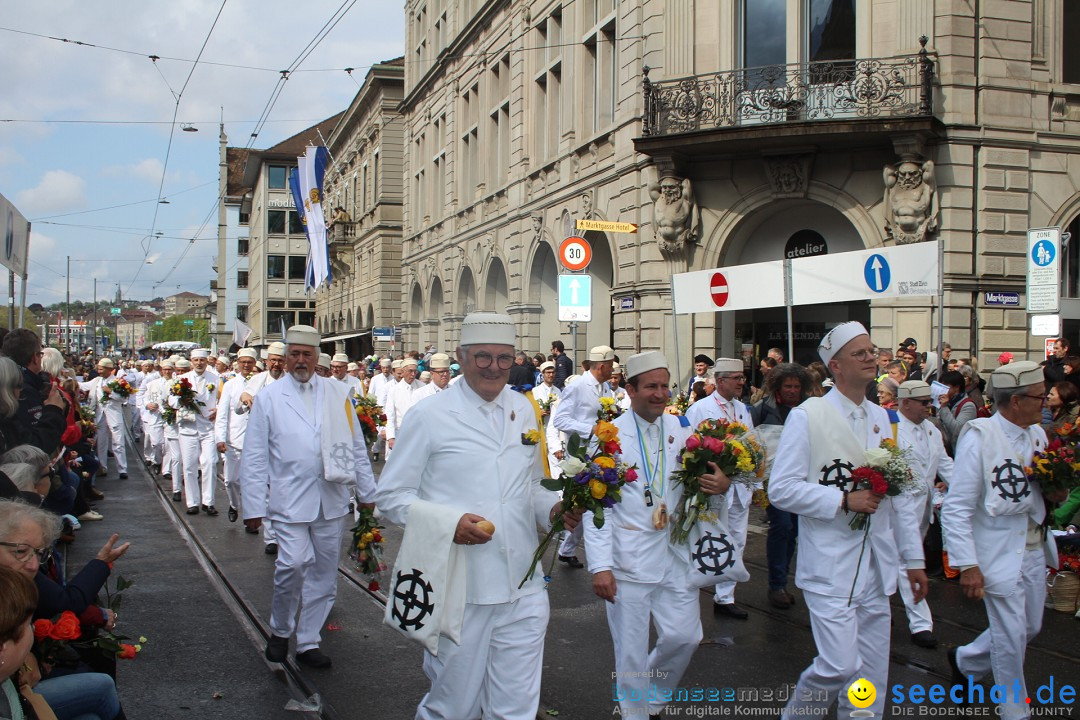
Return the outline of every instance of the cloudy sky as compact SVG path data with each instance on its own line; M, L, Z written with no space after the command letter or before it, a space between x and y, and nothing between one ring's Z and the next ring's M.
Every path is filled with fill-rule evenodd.
M148 298L184 290L208 294L212 260L216 253L218 122L223 112L229 145L245 146L281 75L330 20L341 19L288 79L253 145L266 148L347 107L371 64L404 54L404 0L311 0L301 3L272 0L224 0L202 0L96 3L57 0L45 3L5 2L0 24L0 67L6 91L0 95L0 191L32 222L27 303L49 304L64 299L67 255L71 257L71 299L91 299L96 277L98 298L113 296L118 284L127 298ZM198 128L198 132L182 132L181 124ZM200 63L191 70L205 40Z

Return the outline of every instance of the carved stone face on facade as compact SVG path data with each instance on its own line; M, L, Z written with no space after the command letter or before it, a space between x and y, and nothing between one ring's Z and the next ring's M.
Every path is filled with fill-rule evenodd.
M662 179L660 183L660 189L666 201L670 203L678 200L681 193L680 185L678 179L670 177Z
M591 193L586 192L581 195L582 209L583 217L588 218L592 216L593 210L593 205Z
M933 162L928 160L920 163L908 155L898 163L884 167L883 175L885 190L884 196L885 228L890 238L898 244L921 242L926 239L928 234L937 231L939 210Z
M900 187L910 189L918 187L922 182L922 170L918 165L912 162L903 162L898 167L897 171L898 179L897 183Z
M670 255L682 252L686 244L697 240L700 232L700 212L694 200L690 180L677 178L671 175L665 175L659 179L659 183L650 184L649 193L654 202L654 216L655 234L662 251Z

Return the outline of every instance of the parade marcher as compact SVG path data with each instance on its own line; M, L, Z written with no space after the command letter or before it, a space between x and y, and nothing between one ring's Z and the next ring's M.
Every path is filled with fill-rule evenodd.
M146 461L155 472L161 473L165 465L165 424L162 414L162 410L168 395L168 383L175 365L170 361L164 361L156 365L160 371L155 371L153 379L147 385L143 405L143 422L145 435ZM169 364L166 372L166 362Z
M174 416L173 423L166 422L163 428L163 435L166 446L165 456L169 461L165 467L171 482L172 490L172 501L181 502L183 498L183 457L180 446L179 428ZM179 358L174 361L175 369L170 365L167 373L164 377L168 379L162 393L162 402L167 404L170 394L170 389L177 376L189 372L192 366L190 361L185 358ZM163 373L166 368L163 362Z
M557 401L562 392L554 385L555 365L553 361L545 361L539 365L540 382L531 390L534 399L541 407L547 442L545 443L548 450L548 463L549 469L556 467L558 462L563 457L561 448L553 449L551 445L551 416L555 402Z
M626 386L623 367L617 362L614 362L612 368L612 375L608 382L618 407L623 411L629 410L631 406L631 401L629 395L626 390Z
M139 373L134 400L134 408L132 414L132 424L133 438L137 440L141 439L143 447L143 457L145 464L152 465L152 460L148 457L150 445L144 425L146 419L145 408L145 402L146 392L150 383L157 379L160 375L154 371L154 364L152 360L145 360L140 363L141 372Z
M331 357L330 371L332 377L338 381L346 384L354 393L360 385L359 379L348 373L350 363L346 354L342 353L337 353Z
M414 507L420 500L460 515L452 542L464 546L465 603L459 643L440 636L436 655L425 651L424 670L432 685L416 711L416 719L487 717L503 720L532 720L537 716L545 634L549 615L548 598L540 572L518 589L528 570L539 527L548 527L562 506L556 494L541 488L539 445L523 442L527 431L536 429L535 413L527 399L506 385L516 340L514 322L509 316L492 313L472 313L464 318L457 354L465 379L411 410L398 437L408 451L393 455L382 474L375 497L384 519L404 526L408 536ZM476 524L486 519L495 524L494 536ZM566 513L566 527L574 527L580 518Z
M714 392L693 405L685 412L691 427L696 428L702 421L710 419L741 423L749 429L753 427L753 421L746 405L740 400L746 380L743 360L736 358L718 358L710 371L715 378L716 388ZM728 508L728 527L740 557L744 553L750 508L753 490L744 483L739 483L726 495ZM713 609L716 614L739 619L748 619L747 611L737 606L734 600L735 581L725 579L716 585Z
M790 564L795 552L798 533L798 516L769 503L765 509L769 525L766 542L766 553L768 569L768 599L771 605L779 609L788 609L795 604L795 598L786 590ZM813 386L813 381L807 370L794 363L778 364L770 374L765 385L765 397L749 409L754 427L765 425L784 425L792 409L809 397Z
M209 370L209 352L205 349L196 349L190 352L192 370L179 376L190 383L198 407L181 412L180 398L174 395L169 398L169 405L177 410L177 421L183 470L183 485L188 515L198 514L200 507L207 515L214 516L218 514L214 501L216 486L217 447L214 438L213 423L216 417L219 378L215 372Z
M401 363L402 378L398 383L392 386L388 394L387 402L383 409L386 416L385 430L387 450L386 454L388 459L394 447L397 433L405 416L412 407L416 400L415 394L425 386L416 378L418 365L418 361L413 358L407 358Z
M314 371L316 375L320 377L327 378L331 377L331 358L329 354L323 353L319 353Z
M575 375L573 360L566 355L564 343L560 340L554 340L551 344L551 353L555 367L554 384L561 392L565 387L566 379Z
M237 363L239 371L223 385L218 402L218 410L214 425L214 437L218 452L223 455L223 479L229 501L228 518L230 522L235 522L238 518L241 496L239 473L241 456L243 448L244 435L250 414L246 412L240 400L249 376L253 371L256 358L256 351L249 348L243 348L238 351Z
M261 390L253 405L244 438L241 469L242 503L245 525L257 531L264 516L272 519L278 545L269 625L272 633L264 654L272 662L283 662L288 654L289 639L296 631L296 660L313 668L330 667L331 659L320 650L321 631L335 600L343 530L354 495L368 508L376 486L359 423L352 422L352 406L349 389L338 383L318 378L313 374L321 338L316 328L296 324L287 330L286 376Z
M665 509L678 507L683 489L670 477L679 467L678 457L692 431L686 418L665 413L671 378L666 357L654 351L632 355L626 362L627 388L632 408L614 420L622 450L621 461L638 468L638 480L622 487L622 501L607 511L604 526L597 529L588 515L583 519L585 541L594 594L603 599L615 650L616 694L622 717L659 716L666 704L662 698L665 691L673 694L702 637L698 589L692 585L684 547L673 546ZM702 490L713 495L728 491L730 480L718 472L700 477ZM656 629L657 643L650 653L650 618Z
M1040 487L1029 479L1023 469L1031 464L1034 453L1046 449L1047 437L1039 425L1046 393L1043 368L1031 361L1019 361L997 368L993 373L995 415L970 421L957 447L953 477L941 511L942 530L951 565L960 570L960 583L967 599L983 599L990 626L971 642L948 652L955 682L975 682L992 673L995 683L1010 688L999 708L999 715L1010 720L1029 717L1023 665L1028 644L1041 629L1046 593L1045 566L1059 563L1054 536L1042 526L1047 510ZM1046 498L1054 503L1063 500L1068 493L1059 490ZM1018 698L1010 689L1019 683Z
M609 383L614 363L614 350L607 346L597 346L590 349L588 357L589 368L571 383L565 385L551 416L551 424L555 429L569 434L575 432L584 443L593 436L598 420L597 414L601 407L600 398L614 398ZM576 557L576 548L581 542L583 527L571 532L567 532L558 549L558 560L574 568L583 568L584 564Z
M370 381L368 388L368 394L374 398L385 414L390 391L397 382L393 366L395 362L388 358L382 358L379 362L379 370ZM373 459L377 461L380 455L384 455L386 448L386 427L379 427L379 435L371 449Z
M97 363L96 368L98 375L92 380L80 383L80 389L87 392L89 409L94 412L97 429L95 444L103 469L107 468L107 453L110 449L115 458L120 479L127 479L127 466L126 445L124 441L123 399L111 391L108 386L114 379L115 364L110 358L102 358Z
M428 360L428 365L431 376L431 382L415 392L412 399L414 405L423 399L434 395L446 389L449 385L451 357L444 353L433 353Z
M690 378L685 387L685 391L688 396L692 391L695 383L700 381L707 382L714 364L712 359L707 355L703 354L699 354L694 357L694 373Z
M906 563L915 601L925 598L927 579L922 567L923 551L915 520L903 506L868 489L852 490L851 471L865 464L866 449L876 449L891 433L886 412L864 398L865 388L875 372L874 347L864 327L856 321L836 325L821 341L817 352L834 376L834 388L821 398L810 398L789 413L769 480L770 502L799 516L800 555L795 578L811 615L811 624L818 655L801 676L782 717L824 716L839 695L838 717L848 717L854 708L845 690L858 678L864 678L878 688L887 688L891 615L888 597L895 592L901 556ZM851 513L867 513L874 529L868 534L850 528ZM881 718L886 695L879 692L868 710Z
M918 521L919 537L924 538L934 517L933 500L939 485L937 478L939 474L946 484L951 480L953 473L953 461L947 454L941 433L932 422L927 422L932 402L930 385L924 381L908 381L899 386L899 420L897 442L900 448L908 451L910 467L916 480L921 486L918 493L904 494L894 497L894 503L909 505L912 513ZM901 558L898 588L906 610L912 642L919 647L934 648L938 644L933 632L932 615L926 600L915 602L906 579L906 565Z
M240 402L249 412L254 403L254 399L265 387L282 378L285 373L285 358L286 348L283 342L274 342L267 347L267 370L251 378L244 387L244 391L241 395ZM278 549L272 521L265 516L261 526L266 554L273 555L277 553ZM251 527L245 526L247 531L251 532ZM245 482L241 476L241 485ZM243 413L238 409L238 413Z

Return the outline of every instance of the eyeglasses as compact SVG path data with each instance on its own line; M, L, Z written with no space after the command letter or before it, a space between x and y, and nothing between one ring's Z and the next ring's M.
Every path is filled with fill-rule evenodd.
M50 548L46 547L40 548L36 548L24 543L20 543L0 542L0 546L12 548L11 553L19 562L24 563L29 562L31 557L36 556L41 564L46 562L50 554Z
M932 400L928 399L925 399L916 401L919 404L925 407L928 406L932 405Z
M1044 402L1046 399L1046 395L1041 395L1023 394L1019 397L1025 397L1034 399L1038 399L1040 402Z
M434 369L430 370L431 373L440 375L445 374L449 374L450 370L448 368L444 369Z
M872 359L876 357L876 351L873 349L862 349L864 350L854 351L849 354L852 358L860 361L864 361Z
M496 357L487 352L480 352L472 355L475 366L483 370L491 367L492 363L497 362L498 369L505 370L509 370L513 365L515 360L515 356L510 354L502 354Z

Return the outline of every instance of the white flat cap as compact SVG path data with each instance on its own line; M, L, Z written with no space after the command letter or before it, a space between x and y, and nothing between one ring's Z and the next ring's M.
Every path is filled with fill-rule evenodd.
M266 350L268 355L277 355L283 357L286 355L286 346L284 342L277 341L270 344Z
M648 351L642 353L634 354L627 359L625 374L628 380L649 371L659 369L670 369L666 358L660 351Z
M250 348L243 348L238 351L238 358L246 358L257 359L257 353L254 349Z
M1025 387L1031 385L1044 383L1043 368L1033 361L1017 361L996 368L991 375L993 387L997 389Z
M446 353L434 353L429 359L427 364L430 369L449 369L451 362L451 358Z
M330 355L326 353L320 353L317 361L317 365L326 369L330 369L331 359Z
M409 357L401 361L401 366L403 369L409 367L418 367L418 362L415 358Z
M294 325L286 330L286 345L303 345L317 348L320 344L321 340L321 335L317 329L308 325Z
M824 336L818 347L818 353L823 363L827 365L840 349L852 340L862 335L870 336L865 327L857 321L851 321L837 325Z
M424 370L426 371L421 372L419 378L422 381L428 380L432 377L430 371Z
M185 358L181 358L176 361L176 369L190 369L192 366L191 361Z
M354 362L349 362L347 366L347 371L353 371L358 369L360 367Z
M613 362L612 369L612 374L616 374L621 375L623 374L623 370L621 365L617 362Z
M97 366L101 367L110 368L115 368L115 363L111 359L107 358L102 358L97 361Z
M512 319L507 315L488 312L476 312L468 314L463 320L461 330L461 345L476 345L480 344L507 345L512 347L516 346L516 330Z
M392 367L392 362L390 358L383 358L379 360L379 367Z
M539 370L542 372L549 369L555 370L555 366L554 362L550 361L546 361L539 366Z
M718 358L715 362L712 369L712 374L735 373L744 372L745 368L742 360L735 358Z
M209 350L201 348L197 348L190 352L190 358L194 359L201 358L209 358Z
M265 371L265 367L264 363L260 360L256 360L256 369L260 371L260 372Z
M926 382L919 380L909 380L900 384L897 394L898 399L908 399L931 398L931 388Z
M349 359L347 354L343 353L337 353L332 356L332 362L349 363Z
M591 362L597 362L614 361L615 354L613 349L608 346L596 346L590 349L587 359Z
M402 366L402 360L393 360L390 365L392 369L400 369Z
M175 369L175 363L169 359L164 359L160 364L163 369Z

